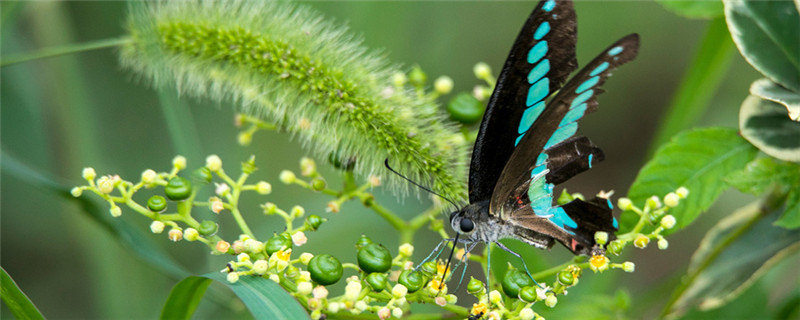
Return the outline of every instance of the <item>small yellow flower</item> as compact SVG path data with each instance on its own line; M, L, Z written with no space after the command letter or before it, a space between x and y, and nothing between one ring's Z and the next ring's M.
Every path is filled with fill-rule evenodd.
M610 260L604 255L593 255L590 259L590 267L593 271L597 272L599 271L601 272L607 270L609 266L609 262Z
M280 250L275 253L276 256L277 254L278 259L287 262L289 261L292 250L293 249L289 249L285 250Z
M642 234L638 234L634 241L634 246L641 249L647 247L648 243L649 245L650 238Z
M473 305L470 313L473 315L485 315L488 310L487 305L483 303L477 303Z

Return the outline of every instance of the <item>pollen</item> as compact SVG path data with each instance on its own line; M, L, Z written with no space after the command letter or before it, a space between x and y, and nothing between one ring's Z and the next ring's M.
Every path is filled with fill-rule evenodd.
M482 303L476 303L475 305L474 303L471 309L471 314L474 315L481 315L485 314L488 310L486 304Z

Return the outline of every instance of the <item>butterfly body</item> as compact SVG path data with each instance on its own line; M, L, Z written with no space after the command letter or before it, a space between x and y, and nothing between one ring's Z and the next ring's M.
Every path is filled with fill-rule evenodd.
M469 205L450 214L451 226L462 237L459 242L474 244L480 242L492 244L503 238L514 238L539 248L549 248L558 241L575 254L601 254L604 248L594 241L596 232L606 232L611 240L619 224L613 216L611 203L606 194L587 200L577 199L565 204L557 204L554 195L555 186L592 167L604 159L604 153L587 138L577 135L578 121L585 115L597 109L596 96L603 91L600 87L617 67L635 58L638 51L638 35L632 34L618 40L569 78L578 65L575 53L577 38L576 14L571 0L542 0L527 19L507 58L485 112L473 150L469 178Z

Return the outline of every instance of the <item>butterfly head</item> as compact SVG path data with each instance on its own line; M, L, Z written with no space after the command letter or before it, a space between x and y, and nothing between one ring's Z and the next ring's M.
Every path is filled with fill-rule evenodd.
M469 217L466 216L464 209L460 209L462 210L452 212L450 215L450 221L452 229L455 231L462 234L468 234L472 233L475 229L475 221Z

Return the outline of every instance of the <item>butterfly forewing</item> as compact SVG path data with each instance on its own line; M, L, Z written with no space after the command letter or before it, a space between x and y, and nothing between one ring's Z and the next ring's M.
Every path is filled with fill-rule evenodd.
M490 199L503 169L524 133L529 131L533 122L544 109L544 99L558 89L577 66L575 55L576 35L576 17L571 1L549 0L540 2L526 21L511 50L498 79L496 87L487 107L474 148L470 167L469 184L469 197L471 204Z
M577 121L587 113L594 111L597 107L596 97L601 91L600 87L615 68L635 58L638 50L638 35L632 34L621 39L608 48L573 77L551 100L539 116L533 122L527 134L522 138L506 164L492 195L489 211L506 219L510 218L514 207L504 207L509 203L508 199L519 199L523 202L528 201L533 209L533 214L542 219L547 219L563 229L570 230L577 228L577 222L559 207L553 207L553 188L556 183L560 183L591 166L592 162L602 160L602 152L583 137L573 138L577 129ZM519 193L522 185L530 185L523 195ZM516 210L516 215L526 215L525 211ZM544 181L534 180L536 176L544 176Z

